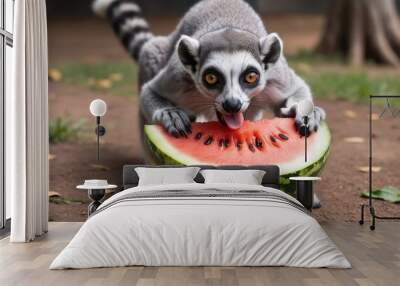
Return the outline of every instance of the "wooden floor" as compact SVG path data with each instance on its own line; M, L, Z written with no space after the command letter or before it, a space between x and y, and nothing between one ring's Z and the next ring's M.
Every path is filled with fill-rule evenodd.
M50 271L48 267L51 262L78 230L82 223L50 223L50 231L46 236L30 244L10 244L7 237L0 241L0 286L35 285L69 286L82 285L138 285L142 286L159 285L175 286L182 285L225 285L229 286L240 285L291 285L382 285L386 286L395 285L400 285L400 224L395 222L379 222L376 232L369 231L368 226L360 226L356 224L323 224L324 228L354 266L349 270L325 269L308 269L277 267L133 267L102 269Z

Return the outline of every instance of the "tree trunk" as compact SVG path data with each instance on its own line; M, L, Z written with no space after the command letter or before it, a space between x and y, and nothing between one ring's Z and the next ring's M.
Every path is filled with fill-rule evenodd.
M361 65L367 60L373 60L380 63L400 67L400 22L396 7L395 0L336 0L333 5L328 14L324 32L316 52L327 54L342 54L353 65Z

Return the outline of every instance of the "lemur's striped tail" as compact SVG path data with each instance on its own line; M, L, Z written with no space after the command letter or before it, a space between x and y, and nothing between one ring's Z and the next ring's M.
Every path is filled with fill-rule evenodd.
M140 7L133 1L129 0L94 0L92 7L95 13L101 16L106 17L110 20L114 31L121 40L124 46L135 60L138 60L142 46L153 36L149 29L149 25L142 15Z

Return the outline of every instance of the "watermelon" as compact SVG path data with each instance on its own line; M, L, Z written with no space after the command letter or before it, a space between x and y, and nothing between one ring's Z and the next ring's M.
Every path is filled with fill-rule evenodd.
M239 130L231 130L217 122L197 123L192 123L192 133L186 138L176 138L170 135L163 127L156 125L145 125L144 130L147 143L152 154L153 162L157 164L180 165L279 165L281 174L281 184L284 190L293 193L293 185L288 178L292 176L314 176L321 170L328 156L331 139L330 132L326 123L322 123L318 131L311 134L308 138L308 159L306 163L304 156L305 144L304 139L295 128L294 119L288 118L273 118L253 122L245 121Z

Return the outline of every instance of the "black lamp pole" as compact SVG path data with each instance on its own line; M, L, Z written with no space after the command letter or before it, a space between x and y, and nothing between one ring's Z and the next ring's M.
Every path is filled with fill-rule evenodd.
M96 119L97 126L96 127L97 143L97 159L99 162L100 158L100 150L99 152L100 146L99 142L100 140L99 130L100 122L100 116L97 116Z
M95 131L97 138L97 159L99 162L100 158L100 137L105 135L106 131L105 127L101 125L100 124L100 116L96 116L96 126L97 124Z
M305 141L305 162L307 162L307 152L308 154L307 145L308 129L308 123L309 119L308 116L304 116L303 121L304 119L305 133L304 131Z

